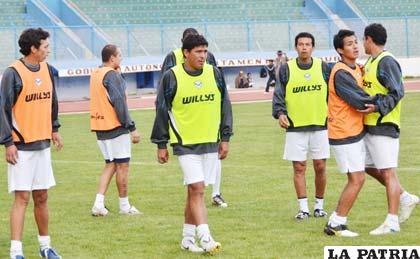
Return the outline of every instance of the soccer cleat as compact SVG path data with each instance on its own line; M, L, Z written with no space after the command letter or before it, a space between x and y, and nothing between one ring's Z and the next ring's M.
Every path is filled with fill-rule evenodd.
M295 219L299 221L306 219L308 219L310 216L309 212L300 211L296 214Z
M315 217L319 218L317 217L326 218L328 215L329 214L322 209L315 209L314 212L314 217Z
M204 251L204 249L200 247L196 244L194 239L190 239L186 238L181 241L181 249L184 250L189 251L195 253L203 253Z
M211 236L207 236L209 237L203 238L200 240L200 244L204 251L205 252L210 255L213 255L221 251L221 245L220 243L213 240Z
M415 195L411 194L407 194L410 196L410 201L407 203L400 202L400 209L399 222L401 223L407 221L410 216L413 210L419 202L419 197Z
M355 237L359 236L359 234L355 232L349 231L346 225L339 225L335 227L333 227L328 223L327 223L324 228L324 233L331 236L336 235L334 236L347 237Z
M377 228L371 231L370 230L370 235L380 235L393 233L400 232L400 230L399 226L395 227L392 227L390 226L385 222L382 224Z
M141 212L133 206L132 206L127 210L121 210L120 209L119 214L124 215L140 215L143 213Z
M9 258L14 259L24 259L26 258L22 255L14 255L16 256L12 256Z
M106 216L108 213L109 212L107 208L105 207L99 208L95 206L93 206L92 209L92 216Z
M228 207L228 205L224 200L221 195L221 194L217 195L212 198L212 203L214 206L218 206L219 207L224 208Z
M61 259L63 258L59 255L58 254L53 248L45 248L47 249L40 250L40 256L41 258L54 259Z

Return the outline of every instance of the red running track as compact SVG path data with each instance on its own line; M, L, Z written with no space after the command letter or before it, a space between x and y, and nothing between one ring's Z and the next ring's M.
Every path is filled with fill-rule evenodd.
M233 90L230 90L229 93L232 103L244 102L261 101L268 101L272 99L272 91L268 94L264 93L263 89L254 90L244 89L237 89ZM75 101L59 102L59 109L60 113L70 113L85 112L89 111L89 100L84 100L82 101ZM129 109L139 109L154 108L155 95L145 95L141 96L133 97L128 99L128 105ZM405 83L405 91L420 91L420 81L409 81Z

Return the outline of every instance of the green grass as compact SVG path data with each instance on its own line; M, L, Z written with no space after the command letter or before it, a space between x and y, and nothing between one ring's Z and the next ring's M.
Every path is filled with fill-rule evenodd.
M308 222L296 223L293 218L298 209L294 190L290 163L282 160L284 133L271 118L271 103L234 104L234 136L231 142L229 157L223 164L222 191L230 206L225 209L211 208L209 197L205 197L208 206L209 222L214 238L222 243L223 251L218 257L223 258L322 258L324 245L418 245L418 226L420 222L420 207L415 211L409 221L403 224L401 233L387 236L371 237L368 232L382 223L386 215L385 189L372 179L368 179L349 217L350 227L361 234L359 238L349 239L329 237L321 233L326 220L311 218ZM105 200L112 213L108 217L96 218L89 215L95 196L99 174L103 166L102 158L97 146L95 136L88 128L88 118L86 114L60 116L65 147L61 152L53 152L53 165L58 185L50 190L49 204L50 212L50 232L53 244L65 258L203 258L199 255L192 255L180 250L179 245L183 221L183 210L185 198L185 190L182 184L182 174L175 157L171 156L169 164L160 166L156 161L156 148L149 140L154 114L150 109L131 112L143 139L139 145L133 146L133 153L129 189L130 201L144 212L144 216L126 217L118 215L118 200L114 180ZM420 178L420 129L417 115L420 93L409 93L405 98L403 107L399 177L406 190L419 194ZM9 210L13 197L7 194L6 164L3 158L0 167L3 175L0 179L0 258L7 258L9 249ZM325 206L328 212L332 212L347 178L336 171L334 159L329 159L328 164L328 181ZM37 233L31 205L27 211L23 241L26 258L37 258ZM314 202L313 171L309 170L307 174L308 193L311 209ZM1 150L0 157L5 157Z

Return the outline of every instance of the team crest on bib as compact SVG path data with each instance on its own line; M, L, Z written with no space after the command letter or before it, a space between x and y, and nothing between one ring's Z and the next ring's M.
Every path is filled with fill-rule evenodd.
M35 80L35 84L39 87L42 83L42 82L41 78L36 78Z
M199 89L203 86L202 82L198 80L194 82L195 87Z
M304 76L304 77L306 80L310 80L311 79L311 75L308 73L307 72Z

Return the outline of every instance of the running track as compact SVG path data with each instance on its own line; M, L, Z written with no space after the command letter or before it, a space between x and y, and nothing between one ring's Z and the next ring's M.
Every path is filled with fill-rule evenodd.
M243 89L230 90L229 93L232 103L251 102L266 101L270 101L272 98L272 88L270 94L265 94L263 88L255 90ZM78 113L85 112L89 111L89 100L84 100L82 101L75 101L59 102L59 109L60 113ZM128 105L129 109L150 109L154 108L155 95L148 95L138 96L128 99ZM409 81L405 83L405 91L420 91L420 81Z

